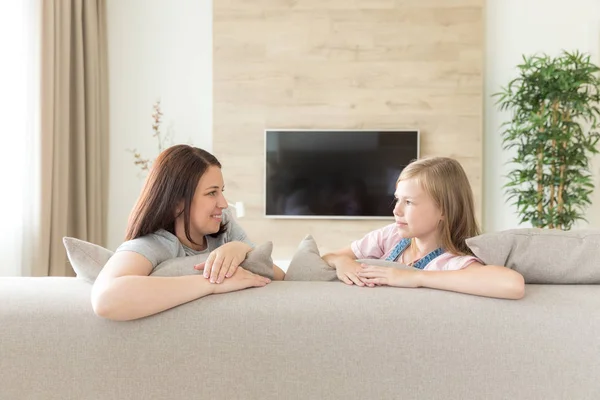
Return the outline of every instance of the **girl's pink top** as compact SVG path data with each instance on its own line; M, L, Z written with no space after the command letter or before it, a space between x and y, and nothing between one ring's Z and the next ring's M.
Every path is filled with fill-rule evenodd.
M351 248L357 259L375 259L384 260L388 257L395 247L402 239L396 224L391 224L379 229L368 233L361 239L352 242ZM460 256L445 252L431 261L425 266L424 270L440 271L459 270L465 268L474 262L482 263L482 261L473 256Z

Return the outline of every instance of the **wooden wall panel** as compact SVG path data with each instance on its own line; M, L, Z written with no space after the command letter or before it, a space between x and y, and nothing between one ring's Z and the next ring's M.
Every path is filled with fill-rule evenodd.
M443 155L457 158L465 167L475 194L478 216L481 215L482 183L482 116L483 108L484 0L215 0L213 4L214 76L214 152L223 164L227 196L230 201L245 201L247 215L241 222L255 242L274 240L274 258L290 258L305 234L312 233L323 252L340 247L372 230L390 222L380 220L277 220L264 218L264 129L271 128L375 129L415 128L421 130L421 155Z

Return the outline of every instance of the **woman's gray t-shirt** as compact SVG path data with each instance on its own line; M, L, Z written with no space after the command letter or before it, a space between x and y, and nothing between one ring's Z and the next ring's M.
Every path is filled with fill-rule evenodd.
M216 237L206 236L208 246L205 250L197 251L182 244L175 235L165 230L160 230L152 234L147 235L131 240L125 242L118 247L116 252L123 251L133 251L143 256L149 260L154 268L159 264L171 258L189 256L210 252L226 243L234 241L238 241L246 243L253 247L253 243L249 241L245 232L232 216L230 211L226 209L223 212L223 223L228 225L226 231L222 234Z

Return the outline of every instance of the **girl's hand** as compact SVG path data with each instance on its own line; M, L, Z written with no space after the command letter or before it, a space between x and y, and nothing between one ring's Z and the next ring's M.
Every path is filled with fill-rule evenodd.
M271 280L246 270L240 267L236 269L232 276L224 281L221 285L211 285L213 288L213 294L226 293L244 289L251 287L262 287L271 282Z
M358 276L364 281L367 286L371 287L385 285L398 287L415 288L420 286L420 281L421 271L411 270L405 270L389 267L385 267L373 266L362 263Z
M204 270L203 275L205 278L209 279L211 283L221 283L226 278L232 277L241 263L245 260L247 253L252 250L252 247L247 244L242 242L235 241L224 244L211 252L206 262L196 265L194 268L198 270Z
M360 268L359 264L353 260L347 260L336 265L336 273L339 280L349 285L365 286L365 282L358 275Z

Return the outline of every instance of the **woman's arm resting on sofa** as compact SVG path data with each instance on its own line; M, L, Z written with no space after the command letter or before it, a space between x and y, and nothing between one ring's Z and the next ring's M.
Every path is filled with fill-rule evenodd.
M99 316L114 320L130 320L152 315L198 298L211 294L215 287L201 275L194 275L178 277L151 277L152 265L146 258L135 252L124 251L115 253L103 268L95 282L92 291L92 303L94 311Z
M273 280L279 281L283 281L285 277L285 273L281 268L274 264L273 267Z
M123 251L115 254L104 267L95 282L92 291L92 303L95 314L113 320L130 320L152 315L213 293L225 293L248 288L264 286L269 283L270 279L254 274L242 268L237 268L233 275L220 284L212 284L201 275L192 275L176 277L158 277L148 276L152 270L152 265L146 258L134 252Z

